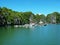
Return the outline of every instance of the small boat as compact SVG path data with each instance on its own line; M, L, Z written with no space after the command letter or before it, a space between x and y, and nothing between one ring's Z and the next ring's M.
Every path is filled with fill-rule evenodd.
M47 26L47 24L44 24L44 26Z
M47 24L43 25L46 26L46 25Z

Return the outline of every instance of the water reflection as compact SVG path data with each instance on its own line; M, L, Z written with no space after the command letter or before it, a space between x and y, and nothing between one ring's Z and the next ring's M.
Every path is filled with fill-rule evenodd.
M46 26L37 26L33 28L18 28L20 27L16 28L12 26L6 27L0 27L0 45L60 45L59 41L60 43L60 34L59 36L60 32L60 27L59 29L60 25L50 24Z

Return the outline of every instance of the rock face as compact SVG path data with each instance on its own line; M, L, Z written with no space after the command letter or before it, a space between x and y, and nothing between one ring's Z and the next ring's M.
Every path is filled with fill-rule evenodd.
M56 23L56 16L52 15L51 16L51 23Z
M15 18L14 20L14 24L20 24L20 19L19 18Z
M0 25L4 25L6 22L5 21L5 17L1 15L0 16Z

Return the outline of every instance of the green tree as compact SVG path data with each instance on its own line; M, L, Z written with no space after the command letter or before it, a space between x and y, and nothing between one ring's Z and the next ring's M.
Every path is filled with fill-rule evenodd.
M36 22L39 23L40 19L40 15L38 14L36 14L35 17Z
M45 24L46 20L46 16L43 14L40 15L40 20L44 22Z

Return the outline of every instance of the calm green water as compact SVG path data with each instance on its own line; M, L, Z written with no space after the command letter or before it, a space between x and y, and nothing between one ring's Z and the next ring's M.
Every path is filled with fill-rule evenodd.
M16 28L9 26L11 27L0 27L0 45L60 45L60 25L54 24L50 24L46 26L44 26L40 27L42 26L37 26L33 28Z

